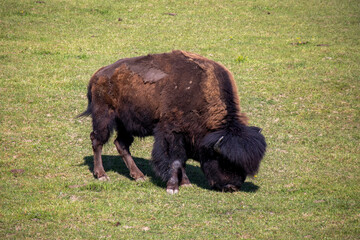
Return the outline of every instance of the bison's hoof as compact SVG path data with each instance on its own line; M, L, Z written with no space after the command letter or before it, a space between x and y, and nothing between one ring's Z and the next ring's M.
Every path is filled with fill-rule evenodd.
M167 193L172 195L175 194L176 194L180 191L177 189L167 189L167 191L166 189Z
M110 181L110 178L106 175L103 176L98 178L99 181Z
M183 178L180 184L180 186L185 186L183 187L190 186L191 186L191 183L187 177L185 178Z
M146 177L144 176L142 177L136 178L135 181L138 182L142 182L146 181Z

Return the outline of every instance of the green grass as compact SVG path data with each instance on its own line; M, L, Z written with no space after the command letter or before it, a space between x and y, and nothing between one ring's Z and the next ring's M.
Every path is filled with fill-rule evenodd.
M67 1L3 0L0 6L0 239L292 239L360 239L360 167L360 2L356 0L334 0L282 1L278 0L226 1ZM257 177L248 179L241 192L221 193L210 190L197 162L188 161L188 173L194 187L180 189L180 194L173 196L166 194L164 183L154 176L150 166L152 138L134 141L132 152L138 165L149 178L141 184L130 179L128 171L111 143L104 148L104 164L111 182L97 182L91 175L92 153L89 136L91 129L91 120L74 118L87 107L86 88L89 79L96 70L121 58L180 49L197 53L224 64L232 71L237 82L242 109L250 118L251 124L261 127L268 143L268 150Z

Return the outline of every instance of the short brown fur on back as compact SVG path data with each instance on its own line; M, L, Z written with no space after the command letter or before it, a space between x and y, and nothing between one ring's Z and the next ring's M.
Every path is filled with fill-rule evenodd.
M129 111L130 106L122 103L136 103L136 107L131 105L133 117L138 118L149 114L152 122L160 121L166 119L173 124L177 131L188 131L191 125L195 125L206 126L207 130L214 130L226 124L226 115L230 113L239 119L243 124L247 124L247 118L240 111L236 87L232 76L227 69L219 64L195 54L179 51L174 51L170 53L160 54L121 60L98 71L92 78L90 82L91 93L94 103L106 104L121 119L123 114ZM145 66L149 65L151 70L155 64L158 72L162 72L162 78L156 81L144 79L145 73L136 65ZM231 84L227 87L219 76L227 74ZM230 107L225 104L226 98L231 98ZM227 97L222 88L231 88L226 90ZM134 135L143 135L134 131ZM101 108L95 104L94 108ZM133 71L138 69L140 73Z

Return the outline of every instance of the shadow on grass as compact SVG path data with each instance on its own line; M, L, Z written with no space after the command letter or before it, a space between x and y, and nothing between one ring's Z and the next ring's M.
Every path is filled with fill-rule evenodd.
M129 171L125 164L122 160L120 156L102 155L103 165L105 172L113 171L130 179L133 180L129 175ZM149 160L142 158L133 157L134 160L139 169L148 177L152 183L162 188L166 188L166 183L156 176L152 169L151 165ZM191 183L196 185L201 188L212 190L208 184L202 171L200 167L187 164L186 167L186 172L189 178ZM240 191L247 192L255 192L260 188L251 182L245 182L242 186ZM94 165L93 164L93 156L86 156L82 165L86 165L89 167L89 171L93 172Z

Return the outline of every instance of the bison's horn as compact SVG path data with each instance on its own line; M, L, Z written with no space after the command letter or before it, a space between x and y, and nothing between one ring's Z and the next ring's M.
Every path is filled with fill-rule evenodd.
M214 150L218 153L221 154L220 146L219 146L224 137L225 136L223 136L219 138L217 142L216 142L214 146Z

